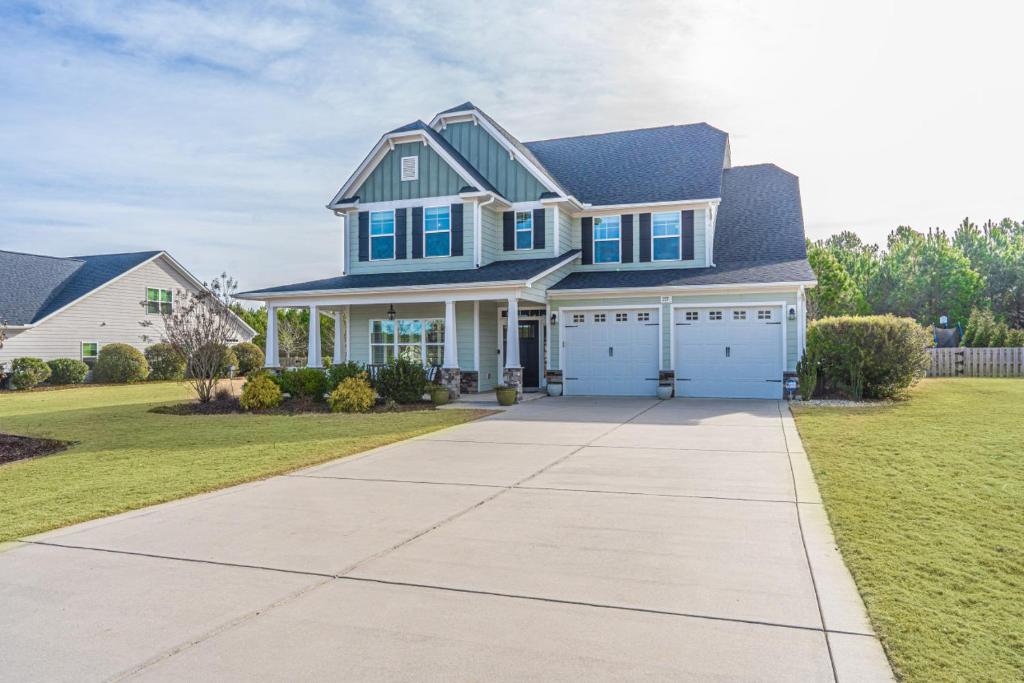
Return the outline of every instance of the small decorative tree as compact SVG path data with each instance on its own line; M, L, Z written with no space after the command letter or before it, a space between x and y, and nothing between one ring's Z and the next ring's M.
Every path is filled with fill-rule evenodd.
M177 291L171 311L163 313L165 341L173 346L188 361L186 377L194 388L201 403L209 402L215 393L217 382L223 375L223 350L237 333L230 309L232 298L238 284L224 272L199 292Z
M0 350L4 347L5 342L7 338L7 333L8 323L6 319L0 319Z

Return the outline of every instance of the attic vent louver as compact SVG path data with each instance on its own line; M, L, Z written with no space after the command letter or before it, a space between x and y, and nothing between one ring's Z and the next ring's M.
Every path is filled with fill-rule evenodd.
M416 156L401 157L401 181L413 181L418 179L418 157Z

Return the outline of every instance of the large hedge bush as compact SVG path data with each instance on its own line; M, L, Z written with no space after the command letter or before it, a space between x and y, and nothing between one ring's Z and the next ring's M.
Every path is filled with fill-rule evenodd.
M923 377L930 364L928 349L932 344L931 333L912 319L883 316L843 317L825 318L814 322L808 328L806 353L808 361L817 371L819 393L830 396L840 396L858 400L862 398L894 398L899 396Z
M241 407L247 410L262 410L277 407L282 401L282 392L278 385L267 375L257 372L247 379L243 387L239 401Z
M10 382L11 388L17 390L29 389L47 380L51 374L51 369L42 359L31 357L19 357L12 360Z
M289 394L293 398L309 398L321 402L327 392L327 376L322 370L315 368L299 368L285 371L275 379L282 391Z
M426 390L428 383L426 371L420 363L407 360L403 358L397 358L389 363L379 368L377 374L375 382L375 389L382 399L401 404L409 404L421 401Z
M265 354L258 346L250 342L242 342L231 347L237 359L237 373L244 376L259 370L263 367L265 360Z
M47 364L51 372L49 379L50 384L59 385L80 384L84 382L89 371L88 365L81 360L69 358L59 358L48 361Z
M161 342L148 347L144 353L146 359L150 367L149 380L182 380L185 374L186 361L183 355L169 343Z
M103 345L98 355L93 371L95 381L102 383L131 383L144 381L149 375L149 367L145 357L138 349L127 344L119 343Z

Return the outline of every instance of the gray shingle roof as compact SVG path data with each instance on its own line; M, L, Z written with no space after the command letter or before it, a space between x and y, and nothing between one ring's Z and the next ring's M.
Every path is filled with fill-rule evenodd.
M528 142L524 144L570 193L583 202L598 205L718 198L722 196L722 171L725 164L728 135L704 123L700 123Z
M591 270L573 273L552 287L553 290L599 288L618 288L806 281L815 279L806 257L806 247L798 178L772 164L728 168L723 174L723 194L717 217L714 247L715 268L666 269L650 268L640 270L602 271Z
M134 267L161 253L160 251L82 256L63 258L0 251L0 319L6 319L11 325L22 325L36 322L85 295Z
M242 297L257 294L332 290L369 289L411 286L454 284L470 284L488 282L519 282L527 280L580 253L579 250L571 250L557 257L498 261L479 268L471 269L355 274L259 289L236 295Z

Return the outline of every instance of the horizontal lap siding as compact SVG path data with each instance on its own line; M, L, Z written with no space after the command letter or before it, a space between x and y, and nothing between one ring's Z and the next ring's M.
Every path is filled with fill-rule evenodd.
M499 259L503 253L502 249L501 232L502 228L500 215L492 208L484 206L481 210L481 231L482 259L481 266L485 265Z
M481 301L480 306L480 356L479 387L480 391L493 389L501 381L497 360L498 356L497 351L498 347L497 330L497 302L491 301Z
M633 251L634 259L632 263L595 264L581 267L581 270L624 270L647 269L682 268L700 268L706 266L705 241L705 210L694 210L694 259L686 260L639 262L640 247L639 218L639 212L634 212L632 224L633 238ZM582 241L581 217L572 218L571 227L571 243L573 248L582 249Z
M554 252L554 210L550 208L545 208L545 248L541 249L510 251L504 251L501 242L501 219L499 215L493 236L496 241L497 253L494 260L507 260L528 259L547 258L557 256Z
M352 255L349 260L350 274L393 272L412 272L417 271L466 269L474 267L473 256L474 252L473 203L463 203L463 256L420 258L412 258L370 261L359 261L357 257L359 244L358 221L354 214L348 223L347 234L348 253ZM412 246L414 231L412 224L412 209L407 207L406 252L407 257L413 254ZM424 199L424 204L438 205L429 199Z
M568 211L562 210L559 213L559 239L562 253L573 248L578 248L573 246L572 238L573 226L573 219Z

